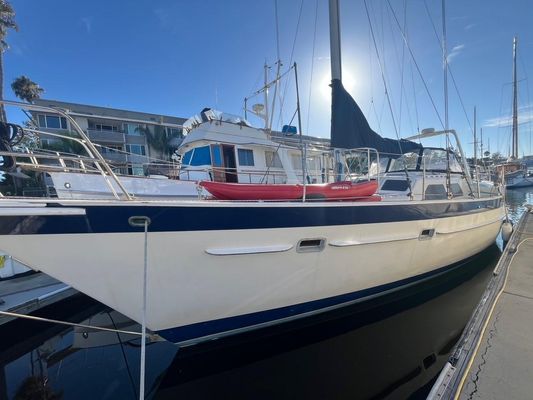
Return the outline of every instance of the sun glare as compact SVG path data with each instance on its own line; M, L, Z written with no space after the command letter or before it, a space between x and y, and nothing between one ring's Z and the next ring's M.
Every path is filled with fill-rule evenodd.
M331 75L329 72L324 75L320 81L320 90L321 98L329 101L331 98L331 90L330 86L331 80ZM357 83L355 79L352 74L346 71L343 71L342 74L343 75L342 79L343 85L348 92L353 95L353 91Z

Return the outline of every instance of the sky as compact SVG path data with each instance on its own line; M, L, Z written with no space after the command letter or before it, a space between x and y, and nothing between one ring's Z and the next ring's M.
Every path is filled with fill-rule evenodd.
M282 62L282 74L296 61L298 69L303 134L330 137L330 74L328 0L172 0L93 1L87 2L60 0L46 1L12 0L19 32L10 31L7 38L10 48L4 55L4 82L6 99L15 99L9 85L17 76L27 75L45 89L43 98L184 117L189 117L208 107L243 116L243 99L263 86L264 64L270 64L269 75L274 78L278 57ZM363 0L340 0L343 83L361 107L373 129L386 137L407 137L424 128L442 129L444 117L444 80L441 45L442 25L441 0L367 0L368 14ZM519 155L532 154L531 137L533 119L529 75L533 76L533 29L531 23L533 4L530 0L447 0L446 17L448 61L453 77L449 76L449 127L458 131L467 155L472 155L473 109L477 107L477 128L483 128L484 149L508 155L510 143L510 120L512 100L512 43L514 35L518 38L519 117ZM296 108L294 77L291 71L280 81L273 123L275 130L290 122ZM249 121L261 128L262 121L249 115ZM263 99L256 96L248 104L261 103ZM403 40L402 33L407 38L408 48ZM437 138L434 145L444 145Z

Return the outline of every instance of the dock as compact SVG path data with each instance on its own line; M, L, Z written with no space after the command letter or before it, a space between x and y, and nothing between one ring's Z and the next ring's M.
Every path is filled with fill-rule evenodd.
M527 206L528 210L521 217L494 271L493 277L466 327L452 355L439 376L427 399L524 399L533 397L533 232L533 207Z
M29 314L56 302L67 298L78 292L69 286L43 273L36 273L11 279L0 281L0 311L23 314ZM14 317L2 315L0 318L0 326L16 318Z

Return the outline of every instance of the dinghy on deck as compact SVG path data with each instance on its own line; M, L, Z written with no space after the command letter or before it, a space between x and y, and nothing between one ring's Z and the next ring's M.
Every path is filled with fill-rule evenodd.
M338 200L348 200L377 201L381 200L379 196L373 196L378 188L378 184L376 180L367 181L354 183L347 181L324 184L310 184L305 186L301 184L246 184L206 181L202 181L198 184L204 188L218 200L296 200L303 199L305 194L305 199Z

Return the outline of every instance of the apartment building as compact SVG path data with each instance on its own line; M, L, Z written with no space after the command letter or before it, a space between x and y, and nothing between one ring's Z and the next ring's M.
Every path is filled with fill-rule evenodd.
M104 158L120 172L137 175L144 175L148 166L156 164L156 160L169 161L171 150L179 145L182 137L182 126L186 119L172 116L81 104L45 99L37 99L35 105L57 108L67 110L79 126L85 131L92 142L96 144ZM72 130L68 120L55 113L46 113L36 110L31 110L32 117L42 130L53 133L64 133ZM41 145L52 147L62 141L51 136L41 138Z

